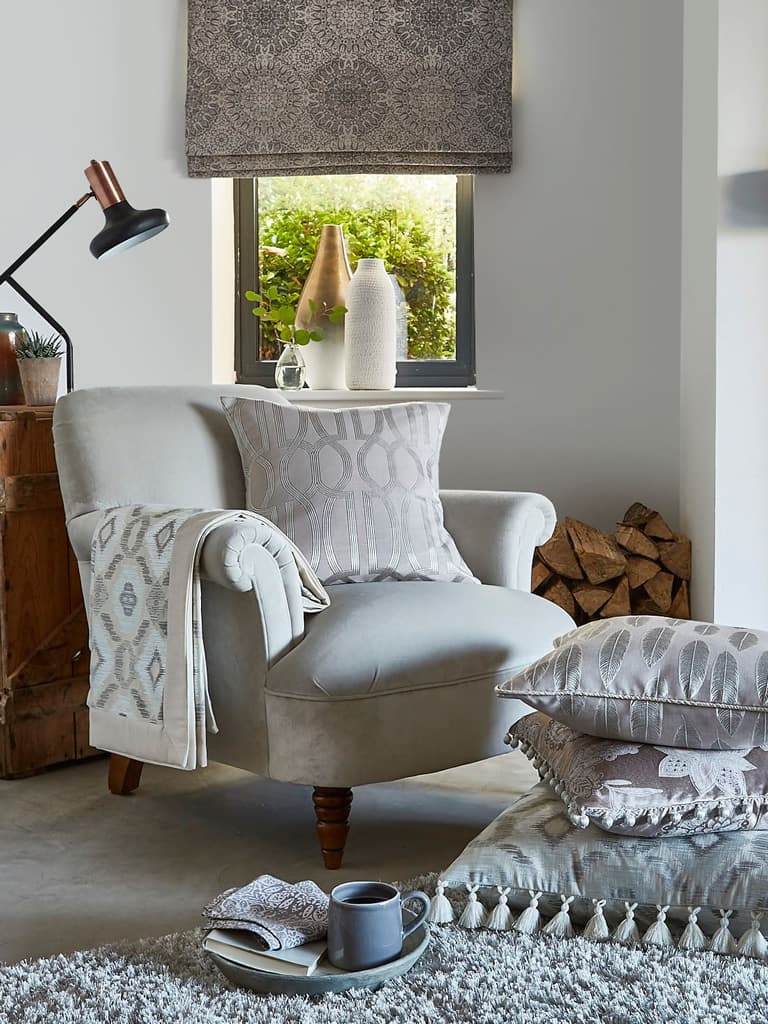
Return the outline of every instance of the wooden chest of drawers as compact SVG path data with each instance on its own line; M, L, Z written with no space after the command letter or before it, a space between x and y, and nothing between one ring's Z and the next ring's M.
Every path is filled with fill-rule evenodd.
M75 760L97 753L88 744L88 716L85 704L88 687L88 633L77 566L68 542L54 455L52 433L52 407L0 406L0 778L14 778L35 773L50 765Z

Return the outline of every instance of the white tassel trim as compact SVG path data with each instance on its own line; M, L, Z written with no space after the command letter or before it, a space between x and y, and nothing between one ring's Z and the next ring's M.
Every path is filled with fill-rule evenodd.
M540 778L549 784L555 793L560 796L567 809L571 823L576 827L583 829L588 827L592 821L601 824L603 828L610 831L616 823L623 820L627 828L633 828L640 822L646 821L651 827L657 827L667 817L672 825L678 826L685 818L700 824L709 816L719 819L731 819L739 814L737 801L708 801L661 807L635 808L626 810L583 807L571 800L565 782L531 742L513 735L511 729L505 738L505 743L511 748L519 748L538 771ZM768 797L749 797L742 802L746 828L753 830L764 807L768 809Z
M718 928L712 937L709 946L710 951L717 953L729 955L734 955L737 951L737 943L730 931L729 920L733 912L729 910L722 909L719 911L721 920Z
M639 904L631 903L625 901L625 917L618 925L613 934L613 941L624 944L637 943L640 941L640 937L639 930L634 917L634 912Z
M666 924L666 914L669 909L669 905L664 906L657 904L657 916L656 920L647 930L642 937L642 943L646 945L651 945L670 946L674 945L673 939L669 928Z
M542 893L529 890L530 902L529 906L524 909L512 926L517 932L524 934L535 934L539 932L541 925L541 917L538 906Z
M603 910L607 900L598 900L593 898L592 901L594 909L593 915L586 924L582 933L583 937L595 941L604 941L608 939L610 934Z
M749 930L744 933L739 941L737 949L740 954L747 957L758 959L766 959L766 953L768 950L768 944L760 929L760 924L762 917L762 913L751 912L751 918L752 922Z
M474 929L481 928L485 924L486 916L485 909L478 899L477 892L479 888L478 884L471 885L467 882L468 898L468 902L459 920L459 926L468 929Z
M428 918L429 922L435 924L444 924L453 922L454 918L454 914L452 906L445 894L445 882L440 880L436 884L436 891L435 895L431 901L430 912Z
M720 924L709 941L698 922L701 907L688 907L688 922L676 942L666 921L669 905L656 904L656 919L641 937L635 918L638 903L624 901L624 915L612 932L604 912L608 900L592 898L593 913L581 932L582 937L595 942L610 940L622 944L640 943L692 951L709 951L721 954L768 960L768 941L761 931L762 912L751 912L751 925L737 942L730 929L731 909L720 909ZM509 886L494 886L498 900L489 914L478 896L479 889L492 887L466 883L467 903L458 921L459 927L470 929L484 928L496 931L514 930L522 934L533 935L540 933L559 938L569 938L578 934L570 917L571 904L580 897L560 895L561 907L547 924L542 921L539 903L543 895L541 891L529 890L530 903L514 921L508 902L508 895L511 890ZM449 882L441 880L436 883L436 891L429 917L431 923L448 923L454 919L453 909L444 891Z
M543 934L563 938L568 938L573 936L575 932L569 913L571 903L575 900L573 896L567 897L564 894L560 896L562 905L558 912L543 929Z
M678 942L678 948L692 950L702 950L707 948L707 940L697 921L701 907L688 907L689 915L688 922Z
M513 917L508 905L507 896L511 887L496 886L499 896L497 904L493 909L488 919L487 926L488 930L505 931L511 929Z

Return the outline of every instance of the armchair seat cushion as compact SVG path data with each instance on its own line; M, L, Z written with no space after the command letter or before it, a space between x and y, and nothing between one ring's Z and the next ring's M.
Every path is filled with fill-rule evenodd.
M554 604L530 593L493 586L464 586L443 582L381 582L330 586L331 606L321 614L307 619L305 637L270 670L267 680L267 692L296 698L322 701L379 696L484 680L491 684L507 679L551 649L554 638L573 627L570 617Z

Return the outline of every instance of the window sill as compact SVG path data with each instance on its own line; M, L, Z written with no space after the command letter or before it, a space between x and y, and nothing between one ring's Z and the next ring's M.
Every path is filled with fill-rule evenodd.
M441 387L419 388L402 387L389 390L318 390L304 389L300 391L284 391L280 393L293 404L310 406L329 405L337 407L369 405L373 406L418 401L457 401L495 399L503 399L503 392L497 390L481 389L474 387Z

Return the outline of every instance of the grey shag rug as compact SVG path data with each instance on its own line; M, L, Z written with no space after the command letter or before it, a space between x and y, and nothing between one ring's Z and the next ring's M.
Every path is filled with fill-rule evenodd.
M677 1024L748 1024L765 1021L768 1002L768 966L755 961L653 948L633 949L583 940L524 936L513 932L467 931L453 925L433 927L429 951L409 974L374 992L359 991L309 999L263 996L231 987L200 951L200 930L0 967L0 1020L5 1024L263 1024L505 1024L656 1024L673 1021ZM407 884L433 891L436 875Z

